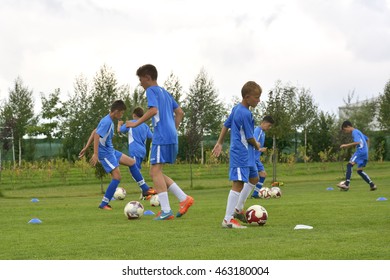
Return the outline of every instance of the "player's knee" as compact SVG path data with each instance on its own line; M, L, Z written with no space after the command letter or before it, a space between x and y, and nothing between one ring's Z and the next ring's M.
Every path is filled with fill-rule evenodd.
M353 165L352 163L348 163L347 165L347 169L348 168L352 169Z
M357 174L362 175L363 171L364 170L359 169L358 171L357 169Z

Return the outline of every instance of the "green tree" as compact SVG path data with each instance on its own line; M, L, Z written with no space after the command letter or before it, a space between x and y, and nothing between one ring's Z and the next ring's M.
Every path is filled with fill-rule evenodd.
M175 100L179 103L181 102L182 94L183 90L179 80L173 73L172 71L169 76L165 82L164 83L164 88L172 95Z
M183 103L183 111L185 112L184 125L185 134L188 140L188 146L189 158L192 160L197 158L201 149L202 142L205 135L217 134L219 132L222 119L225 113L225 110L223 105L219 98L213 82L208 76L205 70L201 68L201 70L190 87L189 92ZM199 158L203 159L203 153L201 153Z
M386 83L383 94L380 95L379 102L379 109L378 118L381 128L385 130L390 131L390 80Z

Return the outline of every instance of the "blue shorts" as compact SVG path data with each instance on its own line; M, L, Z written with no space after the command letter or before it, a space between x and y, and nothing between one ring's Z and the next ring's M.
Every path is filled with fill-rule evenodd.
M354 153L356 154L353 154L350 160L350 162L352 162L356 163L358 168L361 168L366 166L367 162L368 161L367 156L363 155L362 157L361 155Z
M150 164L155 165L153 164L168 163L175 163L178 151L178 145L176 144L159 145L155 145L152 143L151 153L150 158Z
M120 165L119 162L122 155L122 153L116 150L114 151L116 152L109 154L99 155L99 161L102 165L104 169L107 173L111 173L112 169L113 170Z
M257 178L258 176L258 172L254 165L251 167L242 167L230 168L229 175L229 180L233 181L237 181L248 182L249 180L249 178Z
M256 161L256 163L257 171L260 172L265 171L264 165L263 165L261 161Z

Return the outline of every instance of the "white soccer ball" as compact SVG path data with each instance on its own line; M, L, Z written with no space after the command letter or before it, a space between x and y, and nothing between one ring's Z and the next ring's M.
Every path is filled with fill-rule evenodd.
M265 199L269 199L271 197L271 193L269 188L267 187L263 188L261 188L259 192L259 197Z
M136 201L131 201L127 203L124 208L124 212L125 216L129 219L136 219L142 217L144 212L144 208L142 204L140 202Z
M262 226L267 222L268 216L267 210L262 206L260 205L254 205L250 207L249 207L246 212L246 218L249 224L252 224Z
M273 187L270 189L271 197L274 198L280 198L282 194L281 189L278 187Z
M160 203L159 199L158 194L154 195L150 198L150 205L154 207L156 207L160 205Z
M126 196L126 190L122 187L117 187L113 197L117 200L124 200Z

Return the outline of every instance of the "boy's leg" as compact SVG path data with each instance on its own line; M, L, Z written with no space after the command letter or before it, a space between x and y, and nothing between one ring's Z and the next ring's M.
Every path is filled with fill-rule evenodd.
M252 198L259 198L259 192L261 188L262 188L267 175L267 173L265 171L263 165L262 167L261 165L260 170L258 166L258 173L259 179L257 183L256 184L254 191L252 195Z
M352 174L353 165L356 163L352 162L349 162L347 165L346 175L346 179L345 181L340 183L337 185L340 189L341 190L348 191L349 189L350 181Z
M222 227L229 228L246 228L246 227L239 224L233 217L238 200L243 187L244 182L240 181L233 181L232 188L230 191L228 196L226 210L224 219L222 223Z
M168 191L174 194L178 199L180 203L179 209L176 215L176 217L180 217L184 215L192 205L193 205L194 201L193 197L190 196L185 193L172 179L164 174L164 178L167 186L168 186Z
M173 213L171 209L168 196L167 187L165 181L164 176L162 172L163 164L152 164L150 170L150 174L152 178L155 188L158 194L161 208L161 213L154 219L157 220L169 220L174 218Z
M359 168L357 171L357 173L361 176L364 181L370 185L370 190L374 191L375 190L378 188L376 186L370 178L363 170L363 168Z
M112 179L106 190L105 194L100 205L99 204L99 208L107 210L111 210L111 206L108 205L108 204L112 198L120 182L120 172L118 167L116 167L111 173Z

